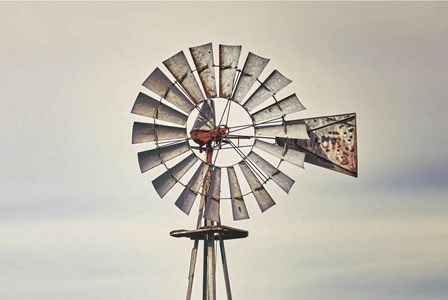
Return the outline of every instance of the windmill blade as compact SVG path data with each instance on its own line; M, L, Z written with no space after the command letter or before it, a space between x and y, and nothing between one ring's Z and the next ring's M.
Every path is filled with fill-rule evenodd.
M233 100L239 103L241 103L253 85L255 83L270 60L259 56L249 52L247 57L240 77L236 86L235 92L233 96Z
M153 186L162 199L166 194L182 177L196 162L198 159L194 153L192 153L172 168L168 170L152 181Z
M307 129L305 124L292 124L285 122L284 124L280 125L261 126L255 127L255 135L257 136L280 137L284 138L305 139L309 139Z
M256 123L259 123L268 120L273 119L304 110L306 109L299 100L295 94L293 94L257 112L251 115L252 120Z
M240 187L234 167L227 167L227 171L229 182L229 186L231 197L232 210L233 216L234 221L240 220L249 219L249 215L242 195Z
M274 144L270 144L264 141L256 140L253 146L268 153L279 158L299 167L304 168L305 153L295 150L279 146Z
M189 48L203 87L207 98L213 98L217 96L216 89L216 85L213 54L212 44L210 43L203 45Z
M249 153L248 158L253 162L265 173L281 188L287 193L288 193L295 181L291 178L272 165L256 153L252 151Z
M174 204L186 214L188 215L190 212L194 203L199 190L203 184L204 180L209 168L209 165L203 162L202 162L180 195Z
M132 144L157 141L177 139L187 138L186 128L175 127L159 125L138 122L134 122L132 136Z
M220 222L220 218L219 214L220 210L220 198L221 176L221 168L215 167L213 171L210 189L210 191L207 196L206 204L205 205L204 218L216 222Z
M282 89L292 82L292 81L287 78L280 73L276 70L274 70L262 84L249 98L243 105L248 111L252 111L256 107L266 100L270 97L274 95Z
M159 96L162 97L183 111L188 114L194 109L194 105L188 99L168 78L159 68L156 68L142 84L144 86Z
M264 188L263 185L245 162L242 161L238 164L243 174L253 193L257 203L262 211L263 212L276 204L272 198Z
M185 125L187 121L188 117L176 110L160 102L145 94L140 92L135 102L131 112L140 115L172 123L180 125Z
M163 63L174 77L180 84L195 103L198 104L204 100L204 96L192 71L189 64L183 51L179 52L170 58L164 61Z
M219 45L219 67L220 65L219 74L219 84L220 82L219 91L219 96L223 98L230 98L231 96L234 85L234 81L238 64L239 59L242 47L241 46L237 46Z
M188 151L190 147L188 142L184 142L162 147L161 147L146 151L140 152L138 154L138 160L141 172L141 174L168 161Z

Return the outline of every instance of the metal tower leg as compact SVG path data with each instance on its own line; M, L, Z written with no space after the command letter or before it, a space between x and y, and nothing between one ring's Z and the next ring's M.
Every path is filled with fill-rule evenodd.
M232 297L230 285L230 281L229 276L227 263L225 249L223 240L221 234L219 234L219 239L221 256L223 269L224 275L225 284L227 297L228 300L232 300Z

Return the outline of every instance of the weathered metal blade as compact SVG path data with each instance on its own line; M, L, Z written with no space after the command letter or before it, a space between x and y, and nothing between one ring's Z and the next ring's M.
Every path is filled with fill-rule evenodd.
M305 139L309 139L307 129L305 124L291 124L286 122L282 125L261 126L255 127L255 136L281 137L286 138Z
M237 84L233 98L236 102L241 103L253 85L255 83L270 60L259 56L249 52L247 57L240 77Z
M200 113L198 115L192 128L192 130L210 130L214 129L216 123L215 116L215 110L214 101L210 99L206 99L203 103L200 109Z
M239 59L242 47L240 46L219 45L219 67L220 65L219 74L219 80L220 86L219 93L220 97L225 98L231 98L232 92L234 85L234 81L238 64Z
M309 163L313 164L342 173L357 177L358 170L357 165L357 145L356 122L356 114L345 114L343 115L329 116L292 121L290 122L300 122L304 123L309 127L308 132L310 140L287 139L287 146L296 149L306 152L306 156L305 161ZM284 138L278 138L276 143L283 144Z
M254 163L265 173L281 188L287 193L288 193L295 181L275 167L256 153L252 151L249 153L248 158Z
M204 180L209 168L209 165L203 162L202 162L180 195L175 203L176 206L188 215L190 212L200 188L202 187Z
M215 222L220 222L220 214L219 216L220 208L220 201L221 179L221 168L215 167L213 171L212 176L210 190L207 196L206 201L204 214L204 218L211 220Z
M282 89L292 82L292 81L287 78L280 73L276 70L274 70L262 84L249 98L243 105L248 111L252 111L256 107L266 100L270 97L274 95Z
M236 173L234 167L227 167L227 171L229 182L229 187L231 196L232 210L234 220L240 220L249 219L249 215L244 201L238 181Z
M188 142L179 143L164 147L156 148L151 150L140 152L138 154L138 160L141 172L143 173L168 161L188 151L190 147Z
M174 77L181 85L194 102L197 104L204 100L204 96L192 71L189 64L183 51L179 52L170 58L164 61L163 63L171 73Z
M268 143L260 140L256 140L253 147L255 147L277 157L299 167L304 168L305 153L295 150Z
M243 160L238 164L247 181L261 210L263 212L272 207L275 203L271 196L268 193L263 186L263 185L258 179L249 167Z
M140 92L135 102L131 112L140 115L148 117L155 119L166 121L172 123L181 125L185 125L187 121L188 117L182 113L160 102L145 94Z
M148 142L160 141L165 140L178 139L187 138L186 128L175 127L159 125L138 122L134 122L132 136L132 144Z
M299 100L295 94L293 94L255 113L251 115L252 119L255 123L259 123L268 120L288 115L288 114L293 113L304 110L305 108Z
M194 105L188 99L168 78L159 68L156 68L142 84L144 86L159 96L162 97L183 111L188 114L194 109Z
M193 153L187 157L173 167L173 168L169 169L158 177L152 181L153 186L162 199L166 194L182 177L196 162L198 159L196 155Z
M217 96L216 89L216 85L213 54L212 44L208 43L203 45L189 48L203 87L207 98L213 98Z

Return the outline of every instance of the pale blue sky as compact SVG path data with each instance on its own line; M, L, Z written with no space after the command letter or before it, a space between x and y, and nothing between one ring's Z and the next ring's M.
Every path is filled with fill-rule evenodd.
M2 142L0 161L0 298L11 300L182 299L186 289L190 241L173 239L167 234L174 229L194 227L194 217L187 217L174 206L175 192L160 200L150 182L161 170L140 174L136 154L146 146L130 144L131 126L136 117L129 113L143 81L155 67L163 67L162 61L181 50L205 43L242 44L244 57L250 51L272 59L262 77L275 68L294 81L286 90L296 93L307 108L300 116L305 117L353 112L358 116L359 156L359 178L355 179L310 165L304 170L290 167L284 170L297 181L288 197L272 188L277 205L262 215L252 198L246 200L252 220L233 223L229 208L224 205L222 214L226 224L249 230L249 239L226 243L234 299L378 300L411 300L446 299L448 295L448 210L446 117L448 93L448 3L264 3L112 3L4 3L0 4L0 135ZM219 274L218 295L224 299L224 285ZM200 283L198 275L193 296L198 300Z

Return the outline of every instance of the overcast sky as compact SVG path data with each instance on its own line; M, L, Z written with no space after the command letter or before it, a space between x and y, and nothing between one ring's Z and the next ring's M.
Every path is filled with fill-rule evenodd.
M160 200L150 183L161 170L140 174L136 153L145 147L130 144L132 123L136 118L130 111L143 81L155 67L163 68L162 61L181 50L209 42L243 46L241 62L249 51L271 59L267 69L277 69L294 82L287 87L288 93L296 93L307 108L300 116L306 117L356 112L358 117L359 175L357 179L311 165L286 169L296 182L289 195L273 192L277 205L262 215L252 197L247 199L251 220L232 222L228 205L223 204L222 215L226 224L249 230L249 238L226 243L234 299L383 300L446 299L448 294L448 175L447 106L448 92L448 3L237 3L4 3L0 5L0 136L2 141L0 151L0 299L17 300L106 300L183 299L186 290L191 241L171 238L168 233L174 229L194 227L195 217L186 216L172 204L178 196L172 193ZM218 263L218 297L224 300L224 285ZM195 282L194 299L200 299L200 271Z

